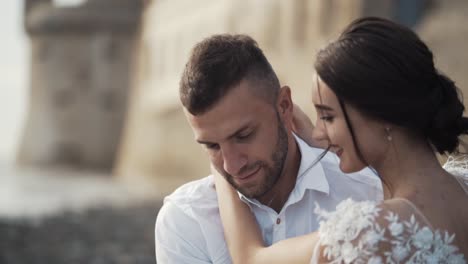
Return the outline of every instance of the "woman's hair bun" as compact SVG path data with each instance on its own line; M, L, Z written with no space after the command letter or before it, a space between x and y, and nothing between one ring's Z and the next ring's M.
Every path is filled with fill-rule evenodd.
M468 118L462 116L465 108L461 99L460 92L453 81L443 74L437 72L436 85L435 89L440 89L439 105L434 107L436 107L436 111L427 131L426 131L428 139L438 152L442 154L445 152L453 152L457 147L459 143L459 135L468 133Z

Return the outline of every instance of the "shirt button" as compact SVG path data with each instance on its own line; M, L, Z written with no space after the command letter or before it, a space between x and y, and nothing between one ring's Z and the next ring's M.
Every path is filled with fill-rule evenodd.
M278 226L281 222L281 219L279 218L277 218L276 223Z

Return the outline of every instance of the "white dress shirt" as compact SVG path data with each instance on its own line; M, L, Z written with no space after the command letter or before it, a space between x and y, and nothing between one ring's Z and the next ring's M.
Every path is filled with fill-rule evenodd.
M300 138L296 137L301 155L301 162L297 177L296 184L283 208L279 213L255 200L240 195L242 200L247 203L255 215L263 236L266 246L284 239L306 234L318 230L318 219L314 212L316 202L324 209L334 210L337 204L347 198L352 198L357 201L366 200L383 200L383 195L381 183L377 175L366 169L358 173L348 174L342 173L339 168L339 161L335 154L329 153L315 166L311 166L316 159L324 150L310 147ZM164 199L164 205L160 210L156 221L155 234L155 241L157 264L176 263L199 264L214 263L218 264L231 263L230 255L225 243L214 184L213 176L209 176L202 179L185 184Z

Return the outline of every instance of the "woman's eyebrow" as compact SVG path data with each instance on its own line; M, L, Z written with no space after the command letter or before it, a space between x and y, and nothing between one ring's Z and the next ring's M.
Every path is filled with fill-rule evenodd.
M334 109L326 105L320 104L315 104L315 107L320 110L334 111L332 110Z

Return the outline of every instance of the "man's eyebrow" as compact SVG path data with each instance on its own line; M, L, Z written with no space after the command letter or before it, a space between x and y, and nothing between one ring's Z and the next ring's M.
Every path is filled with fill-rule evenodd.
M227 139L230 139L236 136L240 133L249 128L252 125L249 123L243 126L227 137ZM197 139L196 141L200 144L208 145L212 144L216 144L216 143L208 141L200 140Z
M199 140L198 139L196 140L199 144L208 145L215 144L215 143L207 141Z
M320 110L333 111L334 109L326 105L320 104L315 104L315 107Z

